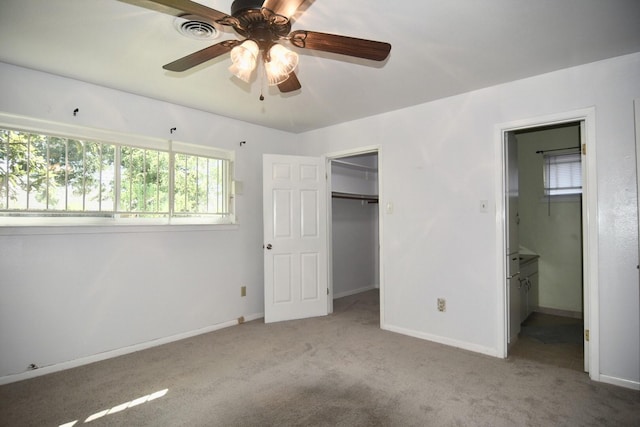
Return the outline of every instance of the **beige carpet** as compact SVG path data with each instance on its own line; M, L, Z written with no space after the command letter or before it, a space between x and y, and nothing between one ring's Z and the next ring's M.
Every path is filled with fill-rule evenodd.
M0 426L31 426L86 425L99 426L286 426L291 425L360 426L637 426L640 421L640 392L592 382L585 373L518 358L500 360L380 330L378 326L378 303L376 291L336 300L334 314L328 317L267 325L257 321L87 366L0 387Z

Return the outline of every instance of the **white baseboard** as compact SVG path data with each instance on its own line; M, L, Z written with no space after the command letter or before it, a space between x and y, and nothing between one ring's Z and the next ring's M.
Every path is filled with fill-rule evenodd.
M85 365L128 354L200 335L240 324L238 320L232 320L198 329L142 343L113 350L68 361L42 367L17 374L0 377L0 385L7 384L28 379ZM258 313L244 316L244 321L246 322L259 319L264 317L264 313Z
M385 324L380 327L384 330L398 333L416 338L423 339L429 341L478 353L494 357L501 358L496 349L456 340L440 336L425 333Z
M600 374L599 381L605 383L614 385L630 389L640 391L640 382L636 381L627 380L614 377Z
M335 299L342 298L348 296L353 295L375 289L379 288L380 287L376 285L372 285L370 286L364 287L352 290L342 292L335 294L334 294L333 298Z

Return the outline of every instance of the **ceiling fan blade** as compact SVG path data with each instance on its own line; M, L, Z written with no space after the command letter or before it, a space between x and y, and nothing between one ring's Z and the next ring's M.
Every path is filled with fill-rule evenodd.
M279 90L283 93L286 93L301 89L301 85L294 71L289 74L288 79L278 85Z
M297 10L302 4L306 0L265 0L262 7L268 9L276 14L284 16L288 18L294 15Z
M206 18L223 25L233 25L234 18L224 13L189 0L120 0L120 1L149 9L175 16L179 16L187 14L195 15Z
M334 53L378 61L382 61L386 59L390 53L391 47L390 43L361 39L338 35L301 30L291 32L289 36L292 44L297 47Z
M234 40L225 40L179 59L163 66L162 68L169 71L180 72L185 71L191 68L228 52L235 46L239 44L242 41Z

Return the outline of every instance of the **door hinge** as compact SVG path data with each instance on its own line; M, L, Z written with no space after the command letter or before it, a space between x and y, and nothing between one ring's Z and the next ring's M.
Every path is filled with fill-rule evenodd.
M586 144L582 144L582 154L585 155L587 154L587 149Z
M330 294L329 289L328 287L327 289L327 295L329 295Z
M585 341L589 342L590 338L590 333L589 329L586 329L585 332Z

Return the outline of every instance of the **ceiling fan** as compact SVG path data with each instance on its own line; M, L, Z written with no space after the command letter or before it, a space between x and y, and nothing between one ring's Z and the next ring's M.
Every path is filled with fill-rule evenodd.
M388 43L304 30L291 31L291 18L305 0L233 0L230 15L189 0L120 0L125 2L175 16L195 15L220 25L232 27L244 40L225 40L176 60L163 66L166 70L177 72L184 71L224 54L231 52L232 65L229 70L239 78L248 82L253 71L258 66L263 66L269 85L277 86L283 94L300 89L301 85L294 71L298 62L298 55L278 42L287 41L297 48L321 51L378 61L384 61L388 56L392 46Z

